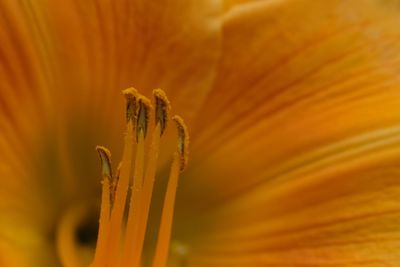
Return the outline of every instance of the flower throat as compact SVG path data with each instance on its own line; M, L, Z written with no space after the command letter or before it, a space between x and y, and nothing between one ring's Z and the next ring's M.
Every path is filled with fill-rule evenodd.
M126 101L126 131L122 161L118 167L116 174L112 172L110 151L100 145L96 148L100 156L102 169L102 195L97 243L94 259L90 267L140 267L153 189L155 178L160 141L165 131L169 121L170 105L165 93L159 89L153 90L154 102L154 109L150 100L139 94L132 87L123 91ZM188 158L188 131L183 121L179 116L175 116L171 119L176 123L178 136L176 150L173 154L167 187L165 195L158 233L158 237L152 262L152 267L165 267L167 263L173 218L175 198L179 174L183 171L186 166ZM150 138L148 147L146 145L146 138ZM124 216L126 207L129 215ZM153 119L155 123L149 123Z

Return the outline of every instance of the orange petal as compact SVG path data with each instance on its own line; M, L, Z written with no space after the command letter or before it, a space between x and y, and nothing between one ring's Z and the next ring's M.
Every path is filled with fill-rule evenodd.
M202 117L193 134L191 161L197 164L188 169L187 179L182 179L181 199L196 205L184 211L194 216L193 229L207 234L199 238L192 260L194 265L215 266L397 266L400 258L399 197L400 125L400 48L399 7L396 1L349 1L328 0L320 1L248 1L244 4L231 7L225 17L222 61L214 88L211 92L201 113ZM199 221L197 212L207 217Z
M199 192L199 199L203 190L218 192L215 199L209 198L210 202L229 198L258 184L272 179L284 171L296 167L297 161L304 154L349 137L389 127L400 123L400 83L397 76L400 71L400 29L398 25L400 18L394 8L378 1L367 1L360 7L358 1L335 1L313 2L303 1L254 1L231 9L225 17L223 57L215 85L208 97L197 127L193 129L192 160L197 162L190 171L193 176L188 183L189 192ZM204 178L204 171L213 171ZM210 203L202 200L206 206Z
M398 224L400 217L400 134L400 128L350 139L334 145L336 150L326 150L312 161L284 173L274 181L261 185L223 205L208 215L213 221L206 226L208 234L199 240L194 261L200 261L208 266L204 261L221 266L231 266L232 262L240 262L244 265L259 266L289 266L297 264L301 266L356 266L360 265L373 266L396 266L400 259L400 228Z

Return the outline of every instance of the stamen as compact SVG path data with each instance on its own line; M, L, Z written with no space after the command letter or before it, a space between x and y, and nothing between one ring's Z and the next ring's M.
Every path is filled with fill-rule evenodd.
M134 143L133 140L133 129L135 126L136 114L136 106L137 92L132 88L122 91L126 98L127 124L124 149L119 181L116 189L115 198L110 220L108 237L107 238L107 248L105 262L117 262L120 236L123 222L123 215L125 208L126 198L128 191L129 183L129 179L131 172L132 152Z
M126 113L127 127L122 161L117 171L117 175L113 178L109 151L102 147L97 147L102 164L103 185L102 202L100 217L99 237L92 267L114 267L120 264L124 267L140 267L141 259L155 179L161 137L165 131L168 124L170 108L169 102L164 92L159 89L153 91L155 106L155 111L149 100L131 88L123 91L126 98ZM173 159L163 207L155 255L153 261L153 267L165 267L168 257L174 209L175 198L179 174L183 171L187 164L188 158L188 131L182 119L178 116L174 116L178 132L177 150L173 154ZM130 181L132 176L132 184L128 215L126 221L126 230L123 236L121 235L124 222L124 213ZM145 147L150 117L152 113L156 124L150 128L151 140L148 148ZM135 159L133 156L134 146L136 148ZM134 139L134 133L136 137L136 143Z
M189 139L187 129L182 119L178 116L174 116L173 119L176 123L178 132L178 143L177 152L174 153L173 160L170 172L164 203L156 248L152 266L155 267L166 266L170 242L174 209L175 199L179 174L186 167L188 154L188 145Z
M144 168L145 140L148 124L150 110L153 110L149 100L141 96L138 101L139 105L137 127L137 147L133 179L133 186L131 192L131 197L129 207L128 219L127 224L125 245L123 255L123 266L133 266L131 255L134 250L135 240L137 237L137 232L139 221L139 209L141 205Z
M100 212L99 227L98 236L95 255L93 265L95 265L104 262L104 260L106 249L107 232L108 232L109 219L111 208L112 197L110 192L112 181L112 176L111 159L111 154L108 149L99 146L95 148L99 154L101 162L103 179L102 180L102 203Z
M136 234L134 244L134 248L132 256L133 261L131 266L139 266L141 259L145 234L146 233L148 217L154 184L157 165L160 138L163 134L167 125L169 119L170 105L165 93L161 89L157 89L152 92L156 103L155 112L155 128L152 135L152 140L151 142L144 182L141 200L141 204L139 208L139 216Z

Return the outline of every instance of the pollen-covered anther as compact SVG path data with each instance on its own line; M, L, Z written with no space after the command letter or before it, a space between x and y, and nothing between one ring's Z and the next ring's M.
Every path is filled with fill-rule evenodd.
M188 151L189 143L189 136L187 127L183 120L180 116L175 115L173 118L176 124L178 133L178 147L177 147L180 158L180 171L183 171L186 167L188 163L188 159L189 149Z
M115 190L114 186L116 182L116 177L113 177L113 175L111 163L111 155L110 151L106 148L102 146L97 146L96 149L99 155L101 163L102 174L103 178L108 180L107 183L109 187L109 194L110 204L111 206L114 200ZM117 174L119 175L119 170L117 170ZM103 183L105 182L104 180Z
M136 130L137 142L139 139L139 134L142 133L144 138L146 137L148 128L150 113L152 106L150 100L143 96L139 96L138 99L137 121L137 126Z
M129 122L134 123L136 119L137 101L138 94L137 90L131 87L124 90L122 92L125 97L126 101L126 119L127 123Z
M155 122L157 126L157 123L160 127L160 135L162 135L166 129L169 116L170 112L170 104L164 91L160 89L156 89L153 91L153 95L155 100L156 109L155 107Z
M99 155L101 163L102 175L103 177L107 177L111 183L112 175L111 158L111 154L109 150L106 148L102 146L97 146L96 149Z

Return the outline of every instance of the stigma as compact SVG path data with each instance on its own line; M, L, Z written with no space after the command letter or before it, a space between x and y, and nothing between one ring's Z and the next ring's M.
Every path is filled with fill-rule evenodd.
M102 174L102 193L100 214L98 236L94 258L91 267L141 267L143 248L154 184L156 177L157 163L161 139L171 120L175 122L177 134L175 151L171 153L172 161L158 231L157 241L151 267L166 267L170 248L171 232L173 220L175 198L179 176L186 166L188 159L188 146L189 140L188 131L182 118L178 116L170 117L170 105L165 93L160 88L153 91L153 102L141 95L133 87L123 91L126 101L126 130L122 160L114 174L112 169L111 154L107 148L99 146L96 148L100 157Z

